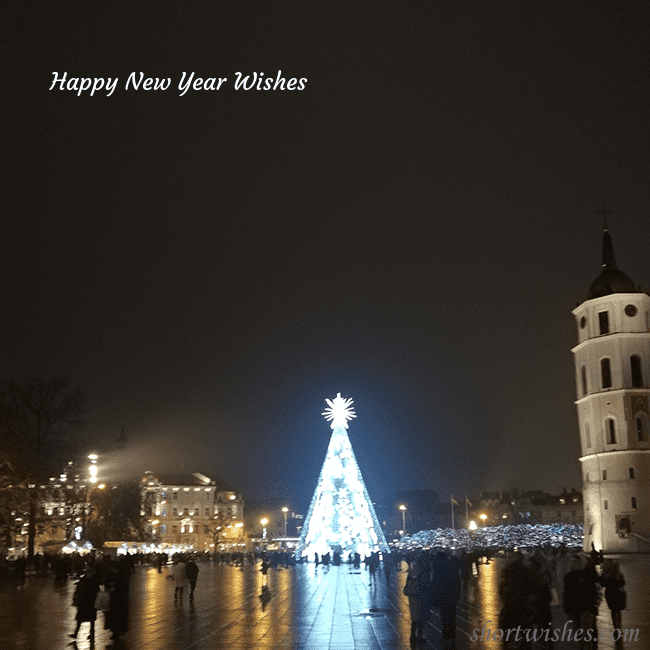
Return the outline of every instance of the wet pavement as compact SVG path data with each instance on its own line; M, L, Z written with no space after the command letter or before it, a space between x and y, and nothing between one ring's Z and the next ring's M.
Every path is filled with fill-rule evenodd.
M269 570L268 576L262 576L257 567L217 566L199 563L200 572L194 601L190 602L186 594L181 601L174 601L174 583L166 579L169 569L159 574L154 568L138 567L132 581L129 633L115 646L103 628L103 614L99 612L94 649L113 647L128 650L265 650L278 649L385 650L403 648L443 648L439 615L434 611L426 628L427 643L414 645L409 642L410 624L407 599L402 593L406 573L402 571L392 575L388 585L383 575L372 582L367 571L355 571L346 566L324 568L305 564L291 569ZM0 648L11 650L54 650L75 647L67 635L74 630L75 609L71 605L75 581L55 586L52 577L33 576L24 585L0 584ZM498 573L505 564L502 559L480 567L480 573L464 586L457 614L456 648L482 650L502 647L499 641L480 639L481 629L497 627L499 605L497 593ZM650 556L619 559L627 583L628 607L623 614L623 627L639 629L638 641L615 644L606 629L612 627L609 611L603 598L598 621L600 649L650 648ZM76 647L80 650L91 648L87 636L88 624L83 624ZM567 619L559 606L553 609L553 628L562 628ZM576 642L555 643L555 650L579 648ZM560 598L563 565L557 571Z

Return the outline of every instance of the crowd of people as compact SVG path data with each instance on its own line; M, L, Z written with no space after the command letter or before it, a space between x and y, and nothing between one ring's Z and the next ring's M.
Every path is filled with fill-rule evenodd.
M405 552L421 548L435 548L472 549L477 547L511 551L518 549L528 549L564 546L568 548L581 548L583 544L584 526L577 524L522 524L512 525L490 526L474 530L445 528L420 531L412 535L406 535L392 546Z
M318 570L329 570L329 566L348 565L350 572L366 570L371 584L383 576L389 585L393 571L399 571L405 560L408 573L404 593L408 598L411 621L411 641L416 643L424 639L424 627L434 609L440 610L443 641L453 641L456 627L456 610L462 583L478 578L482 565L490 562L493 556L507 551L511 558L501 571L499 585L500 608L499 623L500 630L537 629L552 648L552 606L562 606L574 629L591 630L591 636L596 637L596 616L603 591L615 629L621 629L622 613L626 606L625 580L618 564L595 550L586 556L576 548L567 532L550 540L535 531L535 540L547 542L543 551L541 544L533 547L530 537L516 550L508 543L503 549L496 546L494 536L464 538L464 531L425 531L411 537L408 545L395 546L389 553L372 553L363 558L359 553L327 553L308 558ZM264 577L264 586L260 599L264 607L271 597L265 578L270 569L292 568L296 563L294 554L284 551L246 553L126 555L115 557L97 555L35 556L35 575L53 574L56 581L78 578L72 604L76 609L76 628L69 636L76 642L83 623L89 623L88 638L93 640L98 611L103 612L104 626L116 641L128 631L129 582L137 564L146 564L159 572L170 563L167 578L173 581L174 600L193 600L202 561L243 569L246 564L257 568ZM435 539L446 541L447 545L413 548L415 541L430 541L429 533L438 533ZM558 582L558 564L567 554L570 568ZM508 538L521 540L522 531L508 530ZM590 648L588 640L582 639L580 648ZM24 581L24 563L20 563Z

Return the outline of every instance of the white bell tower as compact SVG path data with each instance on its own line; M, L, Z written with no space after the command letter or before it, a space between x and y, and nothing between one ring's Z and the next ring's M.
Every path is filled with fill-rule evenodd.
M573 348L575 363L577 394L576 401L580 439L585 525L584 550L589 552L592 542L596 549L609 553L650 552L650 429L649 412L650 390L650 296L637 288L629 277L617 268L610 234L604 225L602 272L591 286L586 300L573 311L577 323L578 345Z

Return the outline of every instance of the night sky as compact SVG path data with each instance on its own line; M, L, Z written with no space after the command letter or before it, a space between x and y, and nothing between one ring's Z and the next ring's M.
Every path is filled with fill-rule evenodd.
M373 500L404 488L433 488L442 497L518 487L558 492L562 486L580 488L572 347L576 340L572 311L599 273L604 202L619 267L641 286L650 286L650 47L648 2L576 3L559 2L177 3L169 11L135 6L122 15L106 3L74 13L58 4L9 12L4 49L9 61L2 100L11 113L5 120L5 205L0 250L0 377L67 375L91 397L82 437L99 448L126 427L129 453L103 459L107 479L144 472L200 471L236 486L247 499L273 499L306 509L323 460L331 429L321 416L327 396L353 397L358 416L349 435ZM307 79L304 90L234 90L236 72L276 77ZM56 71L59 76L119 78L114 93L50 89ZM183 72L229 79L220 90L177 90ZM124 89L131 72L172 80L165 91Z

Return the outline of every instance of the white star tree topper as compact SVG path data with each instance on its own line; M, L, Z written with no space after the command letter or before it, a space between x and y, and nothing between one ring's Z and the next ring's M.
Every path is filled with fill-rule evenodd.
M341 426L348 430L348 420L357 417L352 406L353 402L352 398L342 398L339 392L334 400L326 399L328 407L322 414L326 420L332 420L331 426L332 430L339 426Z

